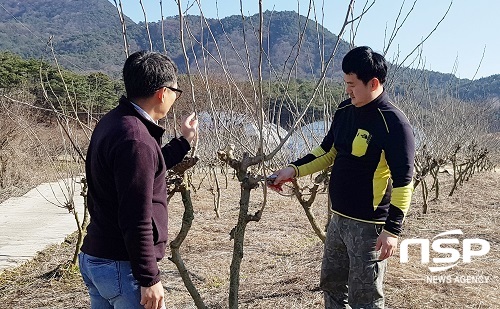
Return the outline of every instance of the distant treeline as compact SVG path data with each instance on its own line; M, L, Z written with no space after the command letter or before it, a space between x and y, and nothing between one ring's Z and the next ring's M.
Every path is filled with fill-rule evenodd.
M59 111L66 112L75 110L79 113L90 113L96 118L116 106L119 97L125 93L122 79L114 79L101 72L81 74L58 68L52 64L34 59L24 59L19 56L9 52L0 52L0 91L7 93L14 91L24 91L31 95L30 103L50 110L53 106ZM291 113L301 113L309 101L315 86L315 82L309 80L293 79L286 86L278 82L266 83L264 87L264 99L266 110L272 118L279 110L281 117L275 117L275 122L280 122L284 127L288 126L291 118ZM324 111L325 100L334 105L338 104L343 97L344 89L342 84L332 81L317 94L306 116L306 121L322 116ZM234 100L235 109L244 113L245 108L240 96L227 90L231 87L222 79L212 78L209 86L212 92L212 100ZM190 109L192 104L188 79L182 74L179 78L179 84L187 93L179 104L179 110ZM202 90L196 93L198 108L208 110L210 102L206 91ZM250 100L254 99L252 93L252 86L250 82L239 82L238 87L247 93L243 95ZM205 89L206 86L200 78L192 78L196 89ZM45 113L48 117L52 112L48 111Z
M75 111L82 113L100 114L109 110L116 104L118 95L123 92L123 83L119 80L113 80L107 75L99 72L86 74L79 74L63 69L59 69L55 66L43 61L32 59L25 60L19 56L9 52L0 52L0 90L4 93L24 91L32 96L29 101L36 106L51 110L53 105L59 111ZM48 110L45 114L52 114Z
M54 106L59 111L75 111L80 114L91 114L95 119L115 106L118 98L125 93L123 83L121 79L111 77L101 72L85 73L77 73L58 68L48 62L35 59L26 59L9 52L0 52L0 90L6 93L13 90L22 90L33 96L30 100L34 105L51 110ZM411 78L418 78L409 73L417 73L427 80L425 84L432 85L430 91L438 98L438 92L478 104L496 104L497 108L493 109L491 131L500 131L500 110L498 100L500 96L500 74L470 82L449 77L443 81L444 74L414 70L393 81L389 91L394 95L405 95L411 85L419 87ZM279 124L285 128L289 127L294 115L298 115L302 112L312 96L316 81L304 79L291 79L287 84L277 81L266 81L263 87L264 107L270 121ZM202 89L195 93L198 110L210 110L210 100L220 100L231 101L233 108L245 114L245 101L232 88L237 86L247 100L255 100L253 84L248 81L241 81L236 85L229 85L225 78L210 77L210 85L206 85L204 80L195 76L192 79L196 89ZM308 122L323 118L325 114L331 116L335 108L345 97L343 84L337 80L327 79L314 98L304 120ZM178 108L188 110L192 108L192 98L187 76L181 75L178 83L186 92ZM211 97L206 90L206 86L211 90ZM44 114L50 116L52 112L48 111Z

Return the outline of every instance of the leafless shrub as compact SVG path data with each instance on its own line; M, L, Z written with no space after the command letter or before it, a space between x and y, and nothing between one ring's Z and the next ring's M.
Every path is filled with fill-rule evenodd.
M398 90L404 94L393 94L396 104L405 112L413 126L416 140L415 175L414 187L422 186L423 213L427 213L429 194L434 193L434 199L438 199L440 195L440 173L447 173L454 176L454 184L449 194L452 195L458 185L463 184L464 179L469 179L472 174L479 171L491 169L493 165L489 157L490 152L495 152L495 140L492 135L488 133L490 116L493 111L494 106L490 104L464 101L456 98L455 91L459 85L452 83L444 85L440 92L430 90L428 73L424 70L416 71L408 79L408 84Z
M47 165L45 156L40 156L39 150L42 143L50 143L50 135L53 128L37 123L37 111L6 98L6 96L12 99L24 99L27 97L22 93L5 93L0 98L0 126L2 129L0 135L0 201L12 194L15 195L23 193L34 186L48 180L54 180L54 174L43 170ZM24 128L28 126L38 129L40 132L44 132L45 137L42 141L38 141L28 132Z

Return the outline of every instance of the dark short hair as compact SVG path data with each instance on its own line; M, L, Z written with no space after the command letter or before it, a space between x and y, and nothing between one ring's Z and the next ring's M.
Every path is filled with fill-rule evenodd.
M177 82L177 68L174 62L167 56L157 52L139 51L130 55L125 62L123 69L123 78L128 99L149 97L162 87L171 86Z
M342 69L345 74L350 74L354 73L365 85L373 78L377 78L381 84L384 84L387 76L387 63L384 57L380 54L375 52L368 46L361 46L353 49L344 56L342 63Z

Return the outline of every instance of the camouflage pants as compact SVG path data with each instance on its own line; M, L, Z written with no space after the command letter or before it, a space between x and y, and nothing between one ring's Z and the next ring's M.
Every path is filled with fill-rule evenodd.
M376 241L382 229L382 225L367 223L354 220L334 214L328 228L321 271L320 286L324 292L325 309L342 308L363 309L384 308L384 298L382 289L383 279L387 262L378 260L379 251L375 251Z

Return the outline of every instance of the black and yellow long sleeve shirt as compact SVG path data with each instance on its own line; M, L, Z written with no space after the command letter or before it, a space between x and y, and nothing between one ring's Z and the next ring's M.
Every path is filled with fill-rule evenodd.
M412 129L406 116L390 102L387 95L384 91L380 96L368 104L358 108L351 104L350 98L341 103L336 110L330 130L320 145L304 157L290 164L295 168L297 177L308 175L321 170L333 164L330 181L329 188L333 211L339 215L361 221L379 224L385 224L384 230L396 236L400 234L405 216L409 207L413 189L412 182L415 146Z

